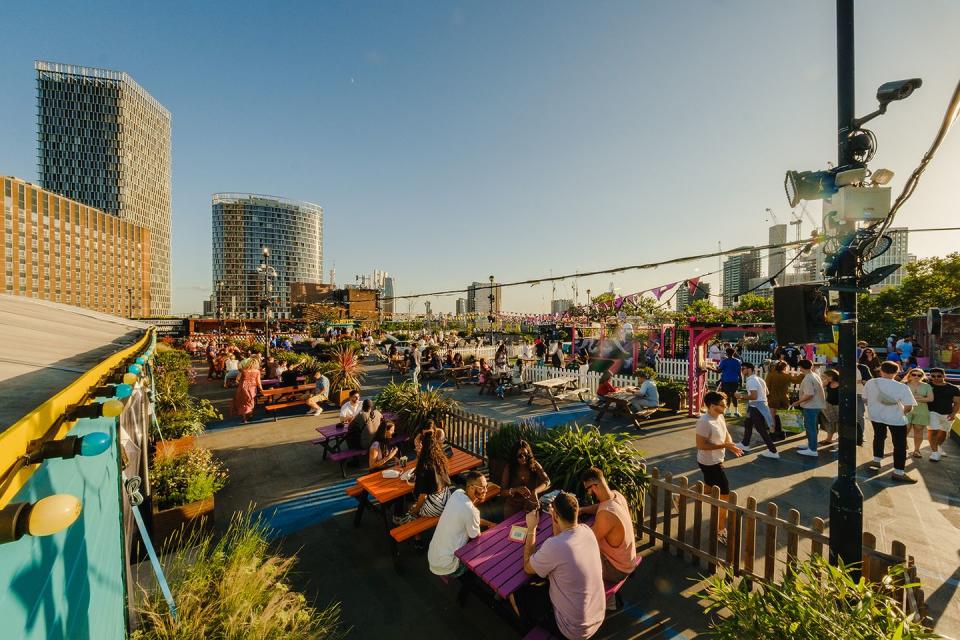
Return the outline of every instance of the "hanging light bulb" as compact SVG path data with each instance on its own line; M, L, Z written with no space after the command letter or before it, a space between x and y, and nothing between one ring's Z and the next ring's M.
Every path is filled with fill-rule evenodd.
M99 455L108 449L113 441L111 435L103 432L94 432L81 436L68 436L59 440L52 440L43 443L38 450L30 454L29 460L30 464L35 464L48 459L58 458L69 459L79 455L87 457Z
M124 384L132 385L136 384L139 378L138 374L128 372L124 374L122 379Z
M101 415L104 417L114 417L118 416L123 412L124 406L120 400L112 399L102 403Z
M117 399L111 399L101 403L94 403L82 405L75 405L69 408L65 414L66 420L71 421L77 420L83 418L88 418L93 419L101 417L114 417L118 416L123 412L124 406L123 402Z
M91 396L97 396L114 397L118 399L123 399L128 397L132 394L133 386L127 383L120 384L113 384L101 386L96 388L91 391Z
M142 370L141 366L138 364L131 364L128 368L128 372L131 373L136 374L140 374Z
M146 359L142 356L135 358L135 363L141 365L147 364L146 363Z
M0 543L11 542L20 539L23 535L44 536L56 533L71 525L81 513L82 504L77 497L67 494L56 494L44 498L32 504L23 502L10 504L0 510Z

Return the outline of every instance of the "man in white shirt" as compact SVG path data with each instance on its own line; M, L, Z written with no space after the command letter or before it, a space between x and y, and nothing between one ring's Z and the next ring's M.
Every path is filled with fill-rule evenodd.
M755 374L755 365L744 361L741 366L741 373L745 381L746 392L741 392L741 398L747 401L747 419L744 424L744 433L740 448L745 451L749 451L752 432L755 428L768 448L758 456L774 459L781 458L770 435L770 431L774 429L774 420L767 404L767 397L768 391L765 381Z
M893 454L894 470L891 480L899 482L914 483L918 481L904 472L907 453L907 430L908 420L906 416L917 403L911 390L908 386L894 379L899 371L899 366L896 362L886 361L880 365L880 377L868 380L863 385L863 397L867 413L874 430L873 453L874 457L869 466L873 469L881 468L887 431L889 430L893 444Z
M360 400L360 395L358 391L352 390L347 401L342 404L340 411L340 421L346 428L360 412L362 409L362 404Z
M803 409L804 424L807 437L807 445L800 446L797 450L798 454L810 457L817 457L818 432L818 420L821 410L826 406L825 393L820 377L813 373L813 363L808 359L802 359L798 364L801 371L804 375L799 391L800 399L791 406Z
M420 348L419 348L416 343L411 348L411 355L413 363L412 381L415 387L419 387L419 382L418 377L420 373L421 369L422 356Z
M466 490L457 489L448 498L435 530L428 552L428 560L431 572L436 575L458 577L464 573L466 567L460 563L454 553L470 540L480 535L481 527L485 528L491 526L490 522L482 519L476 505L483 500L487 490L487 480L481 473L474 471L466 472Z

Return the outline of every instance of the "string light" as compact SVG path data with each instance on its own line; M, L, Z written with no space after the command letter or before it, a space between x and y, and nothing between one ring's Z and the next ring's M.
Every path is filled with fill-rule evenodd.
M13 503L0 510L0 544L18 540L25 535L38 536L48 536L63 530L75 522L82 510L82 504L77 497L67 494L56 494L44 498L34 503Z

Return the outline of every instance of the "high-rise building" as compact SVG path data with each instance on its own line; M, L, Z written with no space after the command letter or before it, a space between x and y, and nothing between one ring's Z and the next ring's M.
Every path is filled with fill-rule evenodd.
M321 283L323 271L323 209L319 205L265 195L238 193L219 193L212 196L212 250L213 284L222 281L223 305L229 316L261 317L260 302L265 296L275 301L271 308L277 317L289 317L291 312L290 287L292 283ZM269 250L268 266L275 271L275 277L261 269L264 247Z
M573 306L573 301L570 299L556 299L551 301L551 314L560 314L564 313L568 310Z
M786 248L768 249L768 257L767 276L768 278L776 276L783 270L786 264ZM776 224L769 227L768 232L768 244L772 245L777 244L783 244L787 242L787 224Z
M916 256L909 253L909 230L905 227L890 228L885 235L891 236L892 244L886 252L864 264L864 272L869 272L881 267L896 264L905 265L916 261ZM903 266L870 289L875 290L901 285L906 272Z
M111 70L37 61L35 65L38 95L38 171L40 184L47 189L146 229L150 231L150 313L156 316L170 313L171 157L171 115L164 107L126 73Z
M474 282L468 287L467 298L467 313L476 313L482 315L497 314L501 311L502 295L502 286L498 283L494 282L492 287L489 282Z
M458 298L455 303L455 310L456 308L455 316L461 317L466 314L466 310L467 300L464 298Z
M143 317L150 314L150 232L136 225L16 178L0 177L3 190L3 225L0 229L0 261L5 269L4 292L11 294L59 302L119 316Z
M680 288L677 292L676 297L676 309L679 313L683 311L694 301L704 299L709 299L711 287L709 283L703 282L699 282L696 286L694 293L691 295L689 287L681 283Z
M388 318L392 318L394 311L394 302L393 297L395 294L395 279L388 275L384 274L383 283L381 290L382 301L381 306L384 316Z
M750 289L749 285L750 279L760 277L760 255L758 249L743 253L729 256L723 263L723 307L732 307L735 303L733 298L746 292Z

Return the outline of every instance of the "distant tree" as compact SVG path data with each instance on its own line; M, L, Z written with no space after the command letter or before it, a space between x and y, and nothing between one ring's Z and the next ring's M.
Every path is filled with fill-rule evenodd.
M908 330L907 323L909 318L926 314L928 307L960 307L960 253L955 252L942 257L927 258L905 266L906 273L900 286L888 288L875 295L863 294L859 297L858 330L859 338L875 345L882 345L889 334L903 335Z

